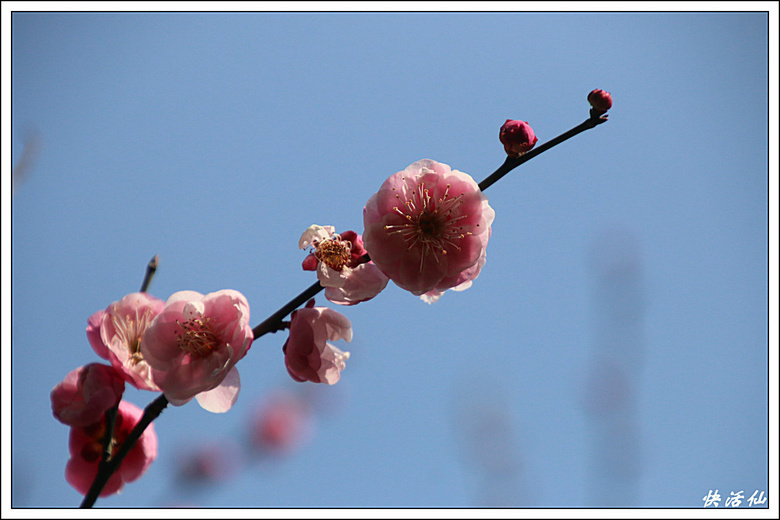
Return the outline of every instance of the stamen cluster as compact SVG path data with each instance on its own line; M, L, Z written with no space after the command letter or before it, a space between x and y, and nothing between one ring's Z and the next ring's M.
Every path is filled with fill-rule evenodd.
M214 331L209 317L199 317L188 320L183 323L177 322L183 331L183 334L174 331L177 336L179 348L196 358L203 358L207 356L218 347L220 343L220 339Z

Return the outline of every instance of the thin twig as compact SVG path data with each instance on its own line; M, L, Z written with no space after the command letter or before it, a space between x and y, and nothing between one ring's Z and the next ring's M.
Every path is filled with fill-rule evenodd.
M605 122L608 120L606 116L592 116L575 127L531 150L518 157L508 157L502 165L494 172L481 182L479 184L480 191L484 191L494 183L518 166L549 149L582 132Z
M275 332L284 328L282 321L286 316L305 303L311 298L321 291L324 287L317 281L257 326L253 330L255 340L267 333L271 332Z
M149 262L147 265L146 272L139 292L147 292L148 288L155 273L159 263L159 258L156 254Z

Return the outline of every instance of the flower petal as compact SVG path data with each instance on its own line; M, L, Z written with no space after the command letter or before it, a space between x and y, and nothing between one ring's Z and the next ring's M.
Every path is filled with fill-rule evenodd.
M228 411L237 400L241 385L238 371L234 365L228 373L219 386L211 390L197 394L195 398L202 408L213 413L223 413Z

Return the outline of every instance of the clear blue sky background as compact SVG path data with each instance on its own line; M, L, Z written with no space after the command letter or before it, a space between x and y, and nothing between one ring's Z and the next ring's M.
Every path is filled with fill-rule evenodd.
M340 310L353 322L352 356L337 386L310 388L318 403L309 443L276 464L246 464L227 481L182 494L172 483L180 449L243 437L251 410L274 390L303 390L286 375L281 349L286 333L262 337L239 365L243 386L237 405L226 415L209 414L194 403L166 410L155 423L160 455L144 477L97 506L422 507L629 505L651 507L701 507L708 492L768 491L768 227L768 15L759 13L254 13L160 14L21 13L13 15L13 160L19 159L26 137L38 133L41 151L13 199L13 506L76 507L82 498L64 481L68 429L51 416L49 392L73 368L98 360L85 338L87 317L140 286L147 261L157 253L161 264L149 292L163 299L178 290L238 289L248 297L254 326L315 280L300 268L299 235L312 223L362 231L362 207L388 176L423 158L436 159L482 180L505 160L497 131L506 118L528 120L543 143L588 117L587 92L602 87L615 97L609 121L533 159L486 191L496 215L486 266L472 288L428 305L391 284L373 301ZM154 395L128 388L126 398L143 408ZM502 474L495 460L511 462Z

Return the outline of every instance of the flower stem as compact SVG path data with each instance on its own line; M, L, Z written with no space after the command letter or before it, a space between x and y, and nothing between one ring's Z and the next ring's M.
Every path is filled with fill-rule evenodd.
M158 255L155 255L149 262L147 265L146 272L139 292L147 292L149 286L157 268L159 261Z
M606 116L599 117L591 112L591 117L568 131L550 140L518 157L508 157L502 165L494 172L478 184L481 191L485 190L490 186L512 170L523 163L570 138L584 131L592 128L607 121L608 120Z
M105 419L106 429L103 441L103 451L102 451L100 464L105 464L110 459L113 449L115 424L118 411L119 403L118 403L105 412Z
M145 408L144 413L140 420L135 426L115 455L99 466L98 472L90 488L84 498L80 506L82 508L91 508L94 504L103 489L111 476L118 468L124 458L140 437L150 423L159 416L162 411L168 406L168 400L164 395L160 395Z
M267 333L271 332L275 332L285 327L282 321L286 316L308 301L323 289L323 286L317 281L260 324L253 329L254 337L255 340Z

